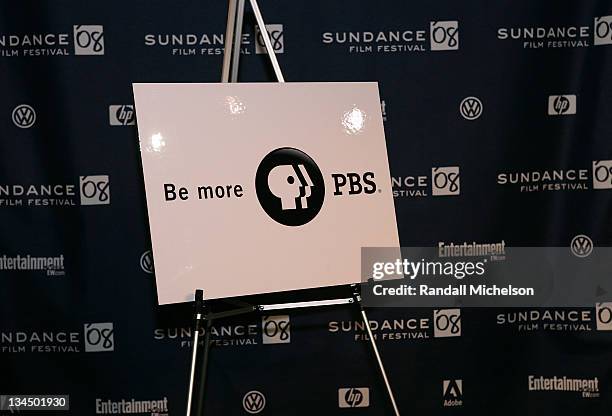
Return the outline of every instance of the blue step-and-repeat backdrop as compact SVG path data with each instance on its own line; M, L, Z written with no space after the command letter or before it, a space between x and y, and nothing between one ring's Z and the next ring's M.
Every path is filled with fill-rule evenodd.
M220 78L227 3L223 1L25 1L0 4L0 394L70 394L70 415L124 414L175 415L184 414L190 353L191 305L158 307L131 86L132 82L217 82ZM455 243L567 247L610 246L612 234L612 1L595 1L351 1L261 0L261 8L287 81L379 81L401 242L408 247ZM589 307L556 309L400 308L370 310L372 326L403 414L539 414L543 415L606 414L612 407L612 306L610 293L600 287L599 301ZM280 312L271 316L256 314L214 322L205 406L206 414L233 415L392 414L358 311L340 306ZM248 6L240 67L240 81L274 81L274 77Z

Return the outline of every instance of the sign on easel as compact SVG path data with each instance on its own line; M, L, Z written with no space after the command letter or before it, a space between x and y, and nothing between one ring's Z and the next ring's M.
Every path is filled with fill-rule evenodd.
M241 83L237 84L133 84L159 302L163 304L191 301L197 288L203 288L208 299L356 283L361 281L361 247L398 247L399 243L377 83Z

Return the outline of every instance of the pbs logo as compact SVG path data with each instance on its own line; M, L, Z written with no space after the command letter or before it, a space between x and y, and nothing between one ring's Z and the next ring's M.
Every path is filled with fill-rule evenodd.
M307 224L315 218L322 208L325 196L325 181L320 169L312 158L304 152L295 148L286 147L275 150L266 155L261 162L256 172L255 183L257 197L261 206L270 218L281 224L288 226L301 226ZM333 185L333 196L350 196L376 193L377 189L374 172L359 173L355 172L331 174Z
M319 212L323 204L325 193L324 179L320 170L312 158L305 153L297 149L286 147L272 151L264 157L256 171L255 184L257 197L264 211L275 221L286 226L299 226L309 223Z

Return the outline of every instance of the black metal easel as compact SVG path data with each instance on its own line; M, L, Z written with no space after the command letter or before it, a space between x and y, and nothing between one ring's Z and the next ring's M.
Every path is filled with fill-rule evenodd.
M203 290L199 289L195 291L194 317L194 330L192 336L192 358L188 392L186 416L202 416L205 395L206 377L210 348L210 330L213 320L259 311L281 310L319 306L328 306L346 304L353 304L358 305L374 353L385 384L388 395L396 416L400 415L383 363L374 338L366 312L361 302L360 285L354 283L351 287L351 296L347 298L265 305L250 305L228 311L213 313L205 301ZM221 82L237 82L239 60L245 0L228 0L229 4L224 49L223 64ZM258 26L278 82L285 82L256 0L249 0L257 21ZM194 398L193 392L197 374L196 370L199 338L203 322L205 326L204 340L197 395Z
M264 305L251 305L227 311L215 313L211 312L203 297L203 290L199 289L195 291L194 318L194 330L192 334L192 359L189 385L187 409L186 416L202 416L205 393L206 379L210 348L210 330L213 320L223 318L245 314L258 311L266 311L321 306L330 306L346 304L354 304L358 306L367 331L369 339L385 384L388 395L396 416L400 415L385 369L372 332L367 314L361 302L360 285L354 283L351 287L351 297L336 299ZM203 350L199 375L198 392L196 396L193 395L195 381L197 377L196 368L197 364L198 342L202 328L202 323L205 323Z

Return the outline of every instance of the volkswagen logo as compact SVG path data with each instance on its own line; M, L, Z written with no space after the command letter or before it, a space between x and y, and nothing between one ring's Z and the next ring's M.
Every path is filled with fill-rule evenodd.
M147 250L141 255L140 260L140 265L143 271L149 274L152 274L154 270L153 263L153 258L151 250Z
M17 127L22 128L29 128L33 126L36 120L36 114L33 108L26 104L23 104L16 106L12 113L12 118L13 122Z
M592 253L593 249L593 242L588 236L584 235L576 235L571 241L570 248L572 253L576 256L581 258L588 257Z
M463 117L467 120L474 120L480 117L483 110L483 106L481 101L476 97L471 96L463 99L460 104L460 112Z
M243 399L243 407L245 411L251 414L256 414L261 412L264 408L266 404L265 396L261 392L253 390L246 393Z

